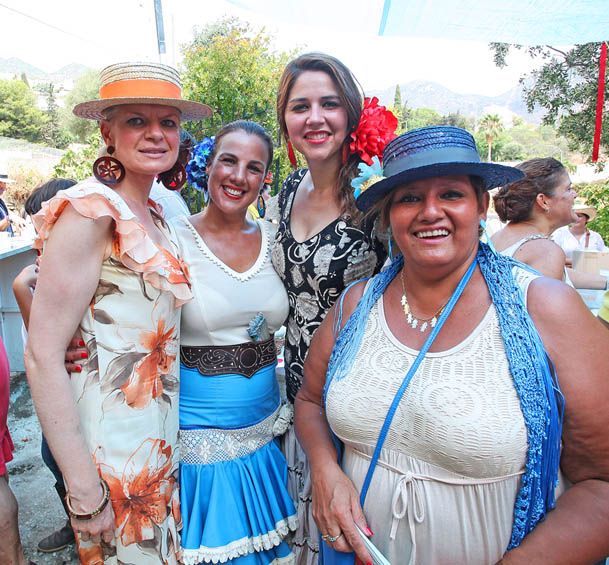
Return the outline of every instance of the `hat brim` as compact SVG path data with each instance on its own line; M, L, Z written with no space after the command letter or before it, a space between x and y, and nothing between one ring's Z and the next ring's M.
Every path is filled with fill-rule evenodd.
M181 115L181 121L201 120L210 117L213 112L211 108L204 104L197 102L173 98L143 97L130 97L126 98L110 98L91 101L81 103L74 107L73 112L76 116L87 119L96 120L104 120L103 112L107 109L114 106L128 104L152 104L173 107L179 110Z
M372 185L356 199L356 207L363 212L368 212L376 202L395 188L417 180L429 178L456 175L468 175L480 177L486 190L512 183L525 177L525 173L517 168L493 163L479 162L449 162L432 164L406 170L384 179Z
M13 179L7 178L0 178L0 183L9 184L15 183L17 182Z
M573 212L583 214L589 217L588 221L593 221L597 215L597 211L593 207L587 206L581 206L575 205L573 208Z

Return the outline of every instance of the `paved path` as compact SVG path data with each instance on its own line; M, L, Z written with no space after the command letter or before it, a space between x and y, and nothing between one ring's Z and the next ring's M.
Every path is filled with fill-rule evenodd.
M53 554L45 554L37 551L36 547L39 540L60 527L65 521L66 517L54 488L54 478L41 459L40 452L41 431L32 403L25 375L19 374L11 378L11 398L8 417L8 426L15 445L14 459L7 466L10 478L10 485L18 500L20 529L23 546L28 558L41 565L78 565L78 558L73 545Z

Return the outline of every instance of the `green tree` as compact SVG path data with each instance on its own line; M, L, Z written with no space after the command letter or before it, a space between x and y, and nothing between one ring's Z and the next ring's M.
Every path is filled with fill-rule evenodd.
M99 90L99 86L98 71L90 70L81 76L76 82L73 89L65 98L65 108L60 110L60 122L63 128L67 129L79 143L86 143L87 140L98 128L96 121L76 117L71 110L79 103L98 98Z
M27 77L27 76L25 72L22 72L21 77L20 77L23 83L24 82L28 87L29 88L30 86Z
M214 39L219 36L224 37L230 36L233 31L237 31L241 35L245 35L251 32L251 26L246 22L242 22L238 17L225 15L217 20L208 24L201 30L195 29L194 38L190 45L198 45L204 47L210 47Z
M397 134L402 133L404 130L402 126L402 106L401 93L399 84L397 84L395 89L393 106L387 108L393 112L396 117L398 121Z
M98 157L98 150L103 144L99 127L87 140L87 144L76 150L66 150L58 164L54 167L55 175L61 178L70 178L79 181L92 176L92 172L93 164Z
M459 111L450 113L441 117L441 125L448 125L461 128L473 132L474 130L474 122L473 118L469 118L462 115L461 115Z
M249 25L235 18L224 18L209 24L195 35L194 40L182 47L184 56L182 67L183 91L186 98L207 103L215 112L210 120L199 124L185 124L186 129L199 140L204 136L212 136L225 123L242 118L251 119L261 124L278 143L278 127L276 117L276 105L277 85L286 64L297 52L275 52L272 47L272 37L263 30L252 31ZM283 179L291 171L284 144L275 153L276 160L271 171L278 180Z
M479 130L483 133L488 146L488 154L487 161L492 162L492 145L504 128L502 124L501 119L498 114L487 114L479 121Z
M271 49L271 37L262 30L255 33L245 33L246 26L233 18L228 26L226 19L211 24L198 34L192 42L183 48L184 57L182 77L185 97L204 102L214 109L214 118L207 130L213 133L224 123L249 115L258 109L267 108L266 112L259 114L255 119L259 122L270 132L277 133L277 128L274 107L278 83L282 70L293 53L277 53Z
M525 49L532 58L543 60L543 65L529 75L521 77L520 81L523 85L523 97L529 111L539 106L545 110L544 123L558 127L559 132L569 140L572 149L577 149L591 157L594 136L601 43L592 43L575 46L568 50L561 50L549 45L526 47L501 43L491 43L490 47L494 52L495 63L499 68L507 66L506 58L511 48ZM601 135L601 145L605 148L609 147L609 128L604 126ZM603 124L609 123L609 105L605 104L603 115ZM609 72L605 80L605 90L609 85ZM606 156L601 155L601 162L606 160Z
M47 121L45 114L37 107L37 97L22 80L18 79L9 81L0 79L0 135L20 139L24 139L31 142L37 142L41 140L43 133L43 129Z
M72 138L70 134L61 127L59 117L59 108L57 104L55 86L51 81L49 83L38 88L45 95L47 108L45 112L48 118L43 130L43 141L50 146L62 149L66 147L71 142Z
M442 116L435 110L428 108L418 108L411 111L408 123L408 130L416 129L417 128L435 125L439 125L442 121Z
M401 109L402 107L401 92L400 86L401 85L397 84L396 85L394 96L394 102L393 106L397 109Z

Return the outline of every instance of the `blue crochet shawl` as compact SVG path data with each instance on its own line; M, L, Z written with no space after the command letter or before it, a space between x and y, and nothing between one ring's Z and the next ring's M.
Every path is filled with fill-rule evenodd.
M486 281L499 321L507 357L527 429L528 444L525 470L515 504L513 528L507 551L517 546L555 504L554 493L558 478L564 399L553 376L554 372L540 337L526 308L521 290L513 275L513 267L532 269L516 260L499 254L481 241L477 257L479 267ZM324 390L324 401L332 379L340 380L348 374L360 347L370 310L403 266L403 258L400 254L386 270L378 274L369 286L342 330L342 302L345 292L341 297L334 323L336 342L330 358Z

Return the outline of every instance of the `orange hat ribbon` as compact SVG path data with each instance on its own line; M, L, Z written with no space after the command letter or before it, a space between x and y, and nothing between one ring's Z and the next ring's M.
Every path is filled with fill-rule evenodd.
M179 86L163 80L140 79L126 80L116 81L100 87L100 99L117 98L168 98L181 99L181 90Z

